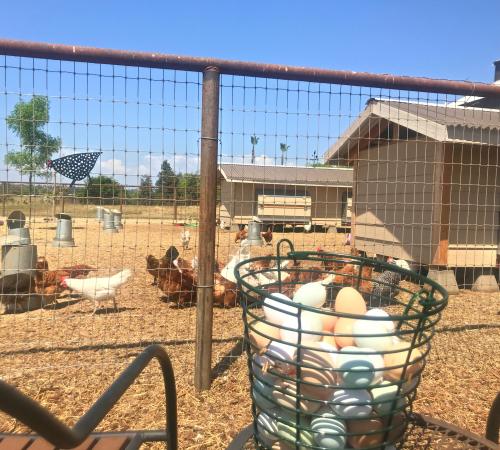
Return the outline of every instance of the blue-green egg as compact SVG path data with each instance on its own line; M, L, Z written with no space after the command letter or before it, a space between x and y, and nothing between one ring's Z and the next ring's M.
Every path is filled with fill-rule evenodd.
M336 416L329 408L323 408L318 412L319 416L314 418L311 422L311 429L314 431L313 436L316 444L324 448L338 450L344 449L346 441L346 425L344 421Z

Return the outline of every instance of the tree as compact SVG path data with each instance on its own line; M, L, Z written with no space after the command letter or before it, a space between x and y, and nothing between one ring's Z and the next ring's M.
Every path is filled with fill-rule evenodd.
M112 204L114 198L119 198L123 188L118 181L113 178L108 176L101 175L94 177L89 177L85 183L85 187L78 190L77 196L82 197L86 197L93 200L100 199L102 204Z
M178 180L179 180L177 189L179 198L188 201L199 201L199 175L195 174L185 173L187 174L178 174Z
M161 168L156 181L156 190L161 198L170 197L175 198L175 191L177 183L177 177L167 160L164 160L162 163Z
M281 165L284 165L286 160L286 153L290 147L291 146L284 144L286 143L280 143L281 157Z
M43 175L48 173L44 168L47 161L52 155L60 149L61 145L61 140L50 135L44 132L43 128L49 121L49 102L46 96L35 96L28 102L21 101L16 104L12 112L6 119L8 128L18 136L20 140L20 151L8 152L5 157L5 163L13 166L22 174L28 173L29 177L29 188L30 196L32 193L32 181L34 175Z
M138 193L139 200L142 200L147 199L150 201L153 195L153 188L152 177L149 175L145 175L141 176L139 188Z
M251 158L251 163L254 164L255 162L255 147L258 143L259 139L257 136L253 135L254 136L251 136L252 151Z

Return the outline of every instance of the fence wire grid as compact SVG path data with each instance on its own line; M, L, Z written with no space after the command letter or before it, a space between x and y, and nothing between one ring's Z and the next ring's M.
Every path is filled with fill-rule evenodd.
M133 356L151 342L166 344L173 359L179 386L181 407L188 411L194 401L190 389L193 376L197 256L200 243L208 237L198 235L200 187L200 139L202 74L198 72L10 56L0 56L0 172L5 245L2 250L1 331L2 376L70 421L81 414ZM262 246L253 248L253 256L274 254L279 238L291 238L296 248L358 254L387 259L405 259L414 270L452 269L460 286L470 288L480 274L498 278L500 210L500 104L484 107L481 98L456 95L222 74L220 84L216 250L216 267L223 268L237 252L250 222L260 223ZM235 296L213 310L213 375L223 393L229 365L242 366L240 383L246 382L244 357L240 358L242 330L241 313ZM144 403L148 390L161 391L161 377L152 368L119 412L106 423L117 429L127 420L145 428L162 422L161 410L150 414ZM88 279L113 276L126 268L132 275L97 306L95 301L69 292L63 278ZM76 153L102 152L90 174L70 188L71 180L49 168L45 162ZM208 431L196 430L196 417L185 417L183 439L215 448L220 444ZM16 210L25 214L30 244L18 245L19 233L7 229L8 216ZM73 247L54 246L54 239L68 240L60 229L64 215L71 216ZM162 258L173 245L180 254L179 267L169 266L167 275L161 271ZM18 273L34 262L38 263L27 281ZM11 430L20 426L4 417L2 429ZM183 278L179 281L172 273L184 270ZM98 221L98 209L107 213Z

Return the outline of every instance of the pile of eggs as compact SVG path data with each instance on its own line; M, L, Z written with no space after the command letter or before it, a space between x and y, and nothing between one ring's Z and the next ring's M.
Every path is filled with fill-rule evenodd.
M262 305L264 317L246 316L252 357L252 394L257 413L256 422L258 442L266 448L279 449L297 448L352 449L392 448L392 443L400 440L405 428L405 412L409 398L415 389L423 366L423 355L419 348L411 348L411 342L399 336L391 316L381 308L368 309L360 293L352 287L342 288L337 294L333 308L325 307L327 294L325 286L319 281L302 285L295 293L292 299L282 294L272 294L271 298L265 298Z

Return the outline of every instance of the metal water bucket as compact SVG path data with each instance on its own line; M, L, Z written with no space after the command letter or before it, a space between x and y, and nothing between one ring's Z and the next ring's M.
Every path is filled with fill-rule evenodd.
M119 230L123 228L122 221L121 223L122 217L122 212L121 212L117 210L114 210L112 211L113 215L114 226L116 230Z
M103 219L103 227L104 231L112 233L115 233L119 231L115 228L114 221L114 215L111 211L107 210L104 210Z
M27 245L31 244L30 233L29 228L10 228L8 231L8 235L12 237L12 236L18 238L16 241L12 241L9 243L20 245Z
M57 220L56 231L56 235L52 243L52 247L71 247L76 246L72 234L72 220L70 215L62 213L56 215Z
M100 206L97 206L96 209L96 219L99 221L97 222L102 222L103 220L104 208Z
M37 256L37 245L18 245L4 244L1 248L2 276L3 276L21 273L33 273L36 268Z

